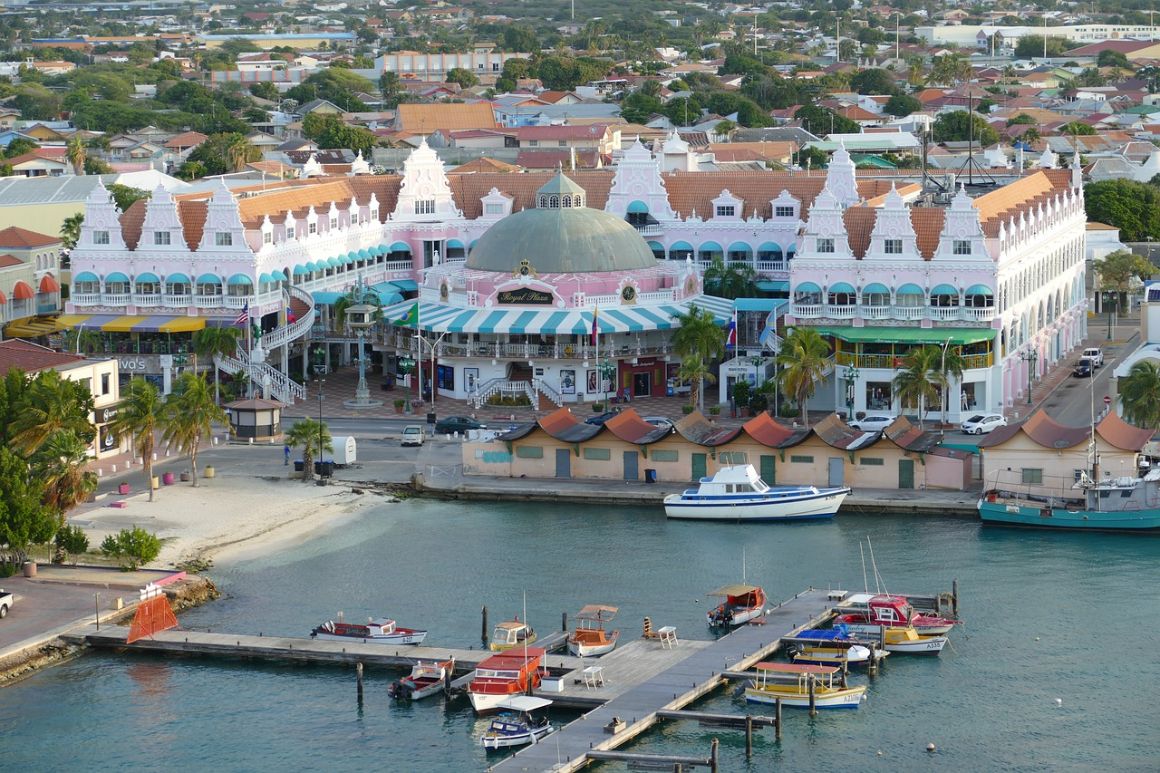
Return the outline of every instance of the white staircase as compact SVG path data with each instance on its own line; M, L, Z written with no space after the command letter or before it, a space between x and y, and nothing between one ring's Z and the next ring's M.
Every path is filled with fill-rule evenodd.
M473 405L478 409L488 401L492 396L499 394L506 396L526 395L530 401L533 408L539 410L539 393L529 381L512 381L504 379L492 379L480 385L473 398Z
M247 373L253 384L260 388L269 382L271 396L289 405L306 397L306 388L265 361L265 352L292 343L308 334L314 322L315 310L312 296L299 288L291 286L287 289L287 295L298 299L307 304L309 311L293 323L275 328L261 336L260 348L256 348L252 356L246 350L243 342L239 341L235 358L227 356L215 358L215 365L229 374Z
M553 387L541 379L534 379L533 384L534 388L548 398L552 402L559 407L563 407L564 401L562 395Z

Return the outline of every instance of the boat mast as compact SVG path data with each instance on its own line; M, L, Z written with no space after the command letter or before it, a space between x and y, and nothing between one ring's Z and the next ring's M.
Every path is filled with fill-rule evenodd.
M864 591L868 593L868 583L866 569L865 553L864 548L861 542L859 542L860 553L861 557L864 586Z
M867 545L869 549L871 559L871 563L876 582L876 592L883 593L889 594L886 588L877 568L871 541L869 535L867 537Z
M1098 454L1096 449L1095 430L1094 393L1094 378L1090 378L1089 383L1090 436L1088 449L1090 466L1092 473L1092 484L1095 488L1095 501L1096 511L1100 513L1101 499L1099 488L1099 465Z

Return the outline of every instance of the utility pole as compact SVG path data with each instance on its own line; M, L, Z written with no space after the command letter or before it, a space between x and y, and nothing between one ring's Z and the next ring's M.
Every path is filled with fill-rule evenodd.
M895 61L899 60L900 40L900 13L896 12L896 44Z
M757 14L755 11L754 15L753 26L753 37L754 55L756 59L758 53L757 30Z
M841 59L840 56L840 16L836 13L836 30L835 53L835 63L839 63Z

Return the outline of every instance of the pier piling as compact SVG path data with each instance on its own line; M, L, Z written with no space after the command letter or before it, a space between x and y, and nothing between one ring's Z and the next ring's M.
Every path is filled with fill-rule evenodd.
M774 703L775 715L775 740L780 741L782 734L782 706L781 699L777 698Z
M719 739L714 737L711 742L710 769L711 773L718 773Z
M567 633L568 629L568 615L567 611L563 611L561 619L561 630Z
M482 606L481 619L481 641L485 643L488 641L488 609L486 605Z
M816 698L816 681L813 674L809 674L807 678L807 682L809 709L809 717L817 717Z
M952 580L952 611L953 617L958 618L958 597L959 599L957 578Z
M751 715L746 715L745 722L745 747L746 759L749 760L752 758L753 748L753 719Z
M358 702L361 704L364 697L364 665L361 661L356 663L356 686Z

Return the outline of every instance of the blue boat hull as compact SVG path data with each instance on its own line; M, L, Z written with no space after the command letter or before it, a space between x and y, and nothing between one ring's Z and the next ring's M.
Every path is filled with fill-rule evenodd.
M985 523L1025 527L1089 531L1160 532L1160 510L1149 510L1110 512L1086 510L1069 510L1065 508L1041 506L1023 502L1001 501L992 502L984 500L977 505L981 520Z

